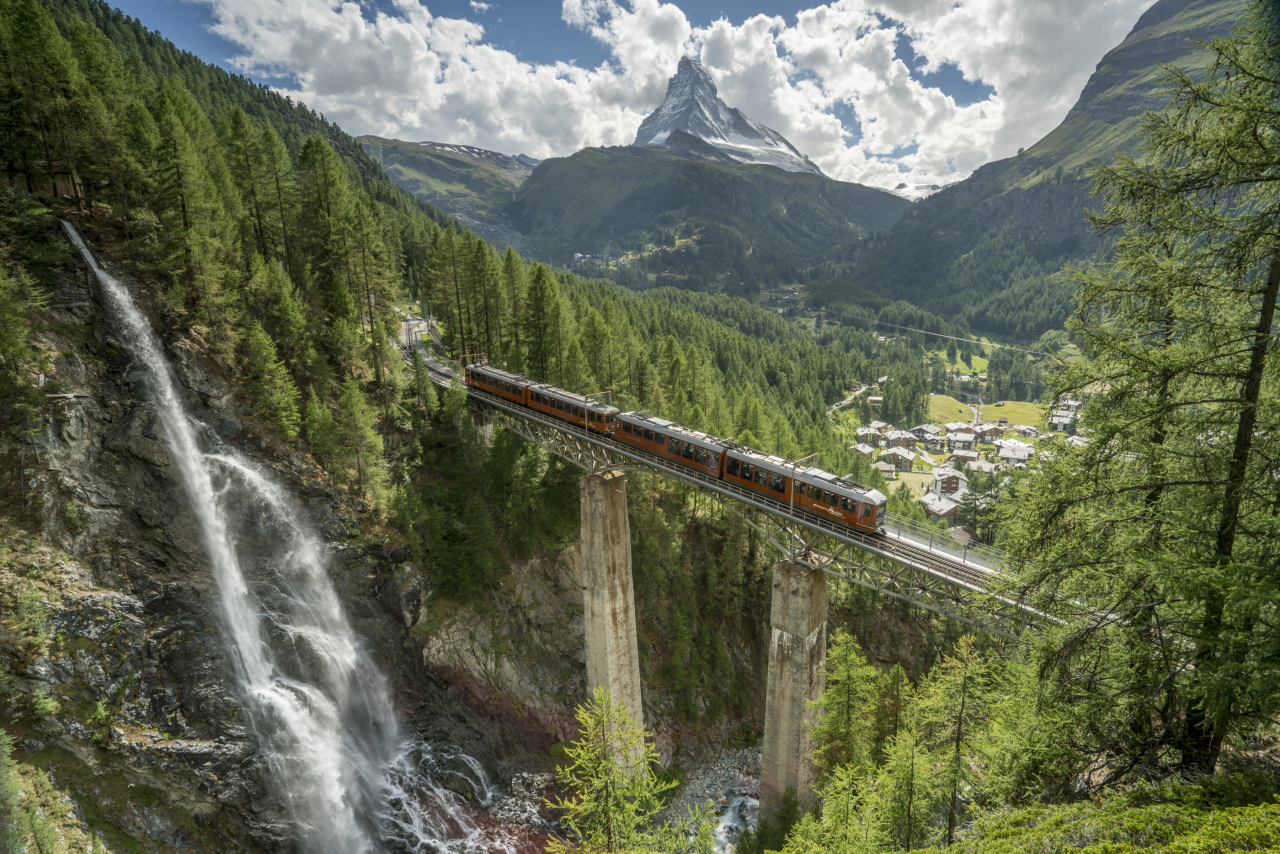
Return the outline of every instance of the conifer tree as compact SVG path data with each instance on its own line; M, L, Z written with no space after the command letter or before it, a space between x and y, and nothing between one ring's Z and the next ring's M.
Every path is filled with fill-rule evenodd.
M385 478L380 477L383 452L383 438L373 429L377 413L368 406L358 383L350 376L343 382L336 410L336 419L338 427L338 454L345 467L354 467L356 471L356 484L361 491L379 486Z
M867 663L857 640L840 628L832 633L824 665L826 687L814 706L819 718L812 732L814 744L814 761L823 776L832 775L838 767L851 767L859 773L873 765L874 734L871 726L880 678L878 671Z
M253 377L252 392L259 411L278 426L285 437L291 441L297 438L300 426L298 409L299 395L297 388L285 365L278 358L274 343L260 325L254 323L250 328L247 339L249 373Z
M1078 310L1069 325L1085 357L1062 367L1052 379L1057 396L1085 396L1086 445L1064 447L1014 486L1007 539L1023 562L1020 595L1071 622L1042 652L1041 668L1058 698L1078 710L1071 738L1087 753L1115 755L1104 782L1159 772L1174 757L1185 774L1212 773L1225 740L1247 734L1280 711L1280 685L1272 676L1280 640L1274 611L1280 592L1273 566L1279 527L1275 470L1280 413L1277 409L1276 303L1280 287L1280 190L1273 176L1280 157L1280 49L1272 4L1259 2L1235 34L1209 43L1211 61L1202 75L1168 68L1168 107L1144 117L1142 159L1125 155L1094 173L1094 190L1104 204L1091 218L1098 231L1122 230L1111 266L1075 272Z
M305 436L313 454L327 465L335 461L338 448L338 427L329 408L320 398L313 386L308 393L303 420Z

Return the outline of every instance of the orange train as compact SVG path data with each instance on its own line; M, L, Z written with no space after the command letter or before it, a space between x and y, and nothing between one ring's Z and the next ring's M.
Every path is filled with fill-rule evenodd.
M465 380L468 385L627 445L856 530L872 533L883 533L886 497L876 490L817 468L799 468L796 464L665 420L636 412L622 413L615 407L485 365L472 365L465 368Z

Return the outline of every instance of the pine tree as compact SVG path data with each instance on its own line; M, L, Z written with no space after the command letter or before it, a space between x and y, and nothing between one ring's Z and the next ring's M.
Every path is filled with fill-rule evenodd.
M305 436L313 454L327 465L335 461L338 448L338 427L328 406L320 399L313 386L309 391L303 419L303 425Z
M336 411L336 419L338 427L338 457L346 468L354 467L356 471L356 483L361 492L380 486L385 479L382 473L383 439L374 429L376 412L368 406L358 383L353 378L347 378L343 383Z
M832 633L824 664L826 687L814 706L819 718L812 732L815 747L813 759L823 776L830 776L837 768L848 767L861 771L873 764L873 736L872 719L876 705L880 674L866 661L857 640L840 628Z
M284 436L291 441L297 438L300 426L298 409L299 393L285 365L278 359L276 350L270 336L255 322L250 328L247 338L248 360L248 370L253 379L252 391L259 412L277 425Z
M663 795L676 786L675 782L659 782L651 771L658 755L645 738L645 733L630 718L624 707L603 688L597 687L591 699L576 708L579 736L565 748L567 762L557 769L557 778L562 794L547 805L564 813L563 824L578 841L578 850L609 852L625 851L645 844L649 822L664 804ZM569 851L567 845L554 840L548 850Z
M1105 782L1158 772L1174 750L1185 774L1211 773L1226 738L1246 735L1280 711L1280 686L1272 676L1280 638L1273 610L1280 594L1272 566L1280 525L1274 469L1280 426L1276 390L1275 313L1280 284L1280 193L1273 176L1280 154L1280 51L1272 4L1256 3L1237 34L1211 42L1208 70L1192 76L1170 67L1168 107L1143 119L1143 159L1123 155L1094 173L1094 189L1105 205L1091 217L1095 229L1122 231L1110 267L1075 272L1078 309L1069 325L1085 357L1061 368L1053 379L1055 394L1088 397L1083 426L1090 440L1082 447L1064 447L1014 486L1009 526L1001 529L1023 562L1019 588L1036 606L1071 620L1057 645L1044 645L1041 667L1058 697L1078 710L1073 737L1086 753L1114 755ZM1098 693L1097 702L1076 701L1085 690Z

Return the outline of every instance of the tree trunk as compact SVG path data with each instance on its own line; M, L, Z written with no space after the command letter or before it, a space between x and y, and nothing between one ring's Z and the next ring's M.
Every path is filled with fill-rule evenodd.
M1241 390L1242 406L1222 502L1222 511L1216 537L1216 557L1220 567L1229 564L1233 556L1234 545L1257 421L1257 412L1280 285L1280 249L1272 255L1250 356L1250 362ZM1212 719L1204 701L1192 704L1187 712L1186 729L1181 759L1182 771L1189 774L1211 774L1215 770L1227 720ZM1225 595L1216 589L1207 597L1202 624L1202 637L1196 655L1197 670L1210 674L1217 667L1225 614Z

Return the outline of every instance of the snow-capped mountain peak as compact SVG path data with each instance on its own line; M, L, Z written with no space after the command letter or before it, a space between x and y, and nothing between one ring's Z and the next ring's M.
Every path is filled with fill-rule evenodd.
M738 162L770 164L788 171L821 174L820 169L776 131L750 120L738 109L729 107L718 95L716 86L707 70L696 60L686 56L680 60L676 74L670 79L664 103L641 123L634 145L639 146L664 144L673 131L681 130L700 138Z

